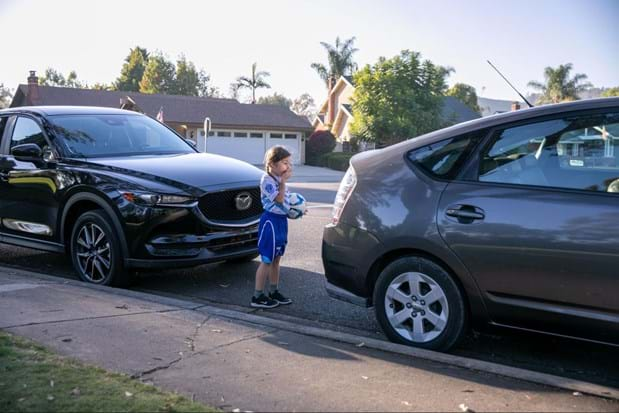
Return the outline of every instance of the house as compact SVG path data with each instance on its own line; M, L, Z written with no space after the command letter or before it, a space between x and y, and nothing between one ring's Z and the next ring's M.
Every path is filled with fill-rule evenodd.
M492 115L511 111L516 110L527 107L527 106L524 102L520 102L508 100L493 99L487 98L478 97L478 105L481 110L482 117L484 117Z
M312 132L312 127L306 118L295 114L287 108L277 105L243 104L234 99L212 98L154 94L144 94L135 92L113 91L42 86L38 84L36 73L32 71L27 84L19 84L10 107L33 105L62 105L118 107L139 111L155 119L161 110L164 123L186 138L195 142L200 150L232 157L254 164L262 164L265 152L271 147L278 144L286 146L292 152L294 163L304 164L305 136ZM211 119L211 128L209 135L205 140L204 121L206 117Z
M332 78L329 79L329 89L327 98L320 108L317 115L312 124L314 130L330 130L337 140L336 152L341 151L346 147L351 137L349 130L350 125L353 119L352 110L352 98L355 89L352 77L346 76L342 76L336 81Z
M347 150L351 137L349 129L350 125L354 118L352 112L352 100L355 89L354 80L349 76L342 76L336 81L330 80L329 85L328 97L320 108L318 113L312 124L314 130L330 130L337 140L337 144L335 151ZM458 123L478 118L481 116L454 97L446 96L443 99L443 105L441 116L446 122Z

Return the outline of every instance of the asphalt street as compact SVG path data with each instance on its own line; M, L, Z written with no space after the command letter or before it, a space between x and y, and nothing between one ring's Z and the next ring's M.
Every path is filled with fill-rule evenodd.
M321 207L311 209L308 215L299 220L290 222L289 246L282 262L282 274L281 289L295 301L292 305L266 311L258 310L261 315L342 331L348 331L376 338L384 338L375 319L373 309L365 309L327 297L323 284L324 276L320 256L322 229L329 221L331 212L327 205L332 202L339 183L331 182L314 183L306 182L291 183L291 189L304 194L310 203ZM619 352L617 348L565 339L528 333L501 330L497 331L470 334L453 353L460 355L597 383L613 387L619 387ZM259 261L255 260L248 263L224 263L204 265L196 268L164 271L140 275L138 284L133 289L164 295L182 297L248 312L255 311L248 306L254 286L254 275ZM75 278L69 260L61 255L3 245L0 248L0 264L29 269L68 278Z

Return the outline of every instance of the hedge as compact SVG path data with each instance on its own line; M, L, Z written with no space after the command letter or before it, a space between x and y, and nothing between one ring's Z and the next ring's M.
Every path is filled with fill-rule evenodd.
M342 171L348 170L350 158L355 155L354 153L336 152L332 152L322 155L315 159L313 165L318 166L327 167L331 169Z

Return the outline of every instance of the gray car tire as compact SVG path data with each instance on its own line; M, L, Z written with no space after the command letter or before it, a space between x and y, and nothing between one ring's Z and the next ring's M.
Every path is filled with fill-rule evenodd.
M392 262L381 272L376 284L373 297L377 319L388 338L392 341L403 344L433 350L446 351L455 345L465 334L468 318L465 302L460 289L448 272L434 262L424 257L409 256L400 258ZM411 284L416 285L415 289L418 293L413 292ZM426 303L425 297L434 301Z

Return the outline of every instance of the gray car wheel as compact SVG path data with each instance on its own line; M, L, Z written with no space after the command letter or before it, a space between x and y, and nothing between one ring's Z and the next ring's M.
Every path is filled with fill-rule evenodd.
M396 260L387 266L379 276L374 293L374 304L378 321L390 340L404 344L430 349L444 351L454 346L464 333L467 320L467 314L462 294L456 283L445 270L430 260L422 257L405 257Z

